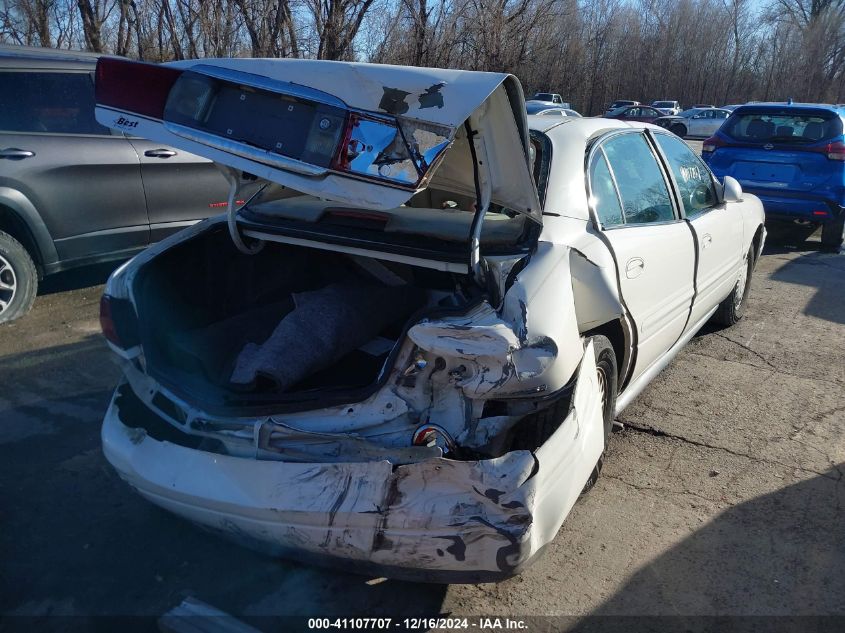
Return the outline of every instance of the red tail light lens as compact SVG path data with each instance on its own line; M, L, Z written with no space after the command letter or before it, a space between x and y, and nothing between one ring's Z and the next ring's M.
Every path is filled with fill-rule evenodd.
M127 300L117 299L109 295L103 295L100 304L100 324L104 337L115 346L124 350L128 350L140 344L138 321L133 305Z
M103 335L111 343L120 348L124 348L116 329L113 318L112 312L111 297L107 295L103 295L100 304L100 323Z
M827 158L831 160L845 161L845 143L841 142L835 142L828 145L826 149Z
M726 145L726 142L717 136L713 136L703 141L702 152L713 152L718 148Z
M159 65L135 62L114 58L103 57L98 60L96 71L95 91L97 104L131 112L151 118L162 119L165 106L171 88L183 71Z

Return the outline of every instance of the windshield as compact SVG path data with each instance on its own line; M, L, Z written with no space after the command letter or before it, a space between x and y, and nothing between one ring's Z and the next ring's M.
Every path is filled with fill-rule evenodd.
M653 107L660 108L673 108L675 107L675 103L671 101L658 101L653 103Z
M839 136L844 132L841 119L832 113L820 111L799 113L786 111L767 111L747 112L731 115L723 130L727 135L737 140L753 142L808 143L813 143Z
M536 100L548 101L552 101L554 97L554 94L550 93L536 93L533 98Z

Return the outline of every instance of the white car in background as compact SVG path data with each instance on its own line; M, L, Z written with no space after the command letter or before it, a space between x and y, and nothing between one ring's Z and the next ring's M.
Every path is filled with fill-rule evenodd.
M679 102L671 100L660 100L652 102L651 106L657 109L664 114L670 116L678 115L682 110Z
M526 111L528 115L547 116L582 117L582 115L576 111L571 109L558 106L552 106L545 102L531 101L526 101Z
M526 117L520 84L512 75L304 60L209 59L157 66L102 57L97 68L97 119L103 124L220 162L231 183L228 214L206 220L150 248L116 271L107 283L100 316L104 333L125 372L106 413L101 436L106 457L128 483L155 504L251 547L315 563L344 564L356 572L447 582L491 581L518 573L554 537L579 495L597 478L613 420L709 319L732 325L745 311L751 275L765 238L761 203L728 177L720 184L684 142L659 127L598 118ZM264 182L264 192L238 208L238 189L243 179Z
M654 121L655 124L665 128L680 137L707 138L713 135L730 116L731 111L719 108L695 108L683 112L681 115L673 117L662 117Z

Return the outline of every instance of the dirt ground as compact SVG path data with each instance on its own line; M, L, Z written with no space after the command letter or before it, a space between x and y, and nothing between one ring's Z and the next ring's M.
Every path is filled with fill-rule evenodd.
M705 329L620 417L626 429L613 434L601 481L576 507L542 558L522 575L499 584L439 586L380 580L265 558L205 533L142 500L121 481L101 455L99 424L118 374L98 331L98 303L107 267L49 279L30 316L0 327L0 610L10 631L30 621L20 616L160 615L190 595L242 618L269 615L345 616L484 615L845 615L845 401L845 255L821 253L813 240L793 247L771 241L755 272L746 317L732 330Z

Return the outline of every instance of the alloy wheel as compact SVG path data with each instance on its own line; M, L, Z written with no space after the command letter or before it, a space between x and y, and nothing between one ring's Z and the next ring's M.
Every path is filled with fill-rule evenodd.
M744 261L740 271L734 295L734 307L737 311L742 305L746 291L748 275L748 263L747 258Z
M15 296L17 289L17 278L10 262L0 255L0 313L4 312L12 302Z

